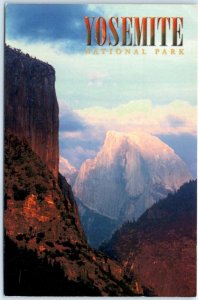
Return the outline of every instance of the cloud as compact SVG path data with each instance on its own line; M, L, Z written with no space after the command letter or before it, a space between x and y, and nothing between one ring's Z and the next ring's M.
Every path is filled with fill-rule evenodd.
M57 4L22 4L8 3L6 7L6 34L7 38L23 39L29 42L42 41L40 42L58 41L62 41L62 51L68 51L71 45L72 51L76 50L80 50L80 44L86 44L86 29L84 21L84 16L88 15L89 11L87 5Z
M172 115L168 115L166 118L167 124L168 125L172 127L180 127L185 125L185 120L183 120L180 118L176 116Z
M105 79L107 76L107 74L103 72L93 71L95 72L93 72L89 74L88 75L89 79L94 82L94 81L101 80Z
M88 86L90 86L94 85L95 87L98 86L102 86L104 81L107 77L108 76L106 72L93 71L93 73L92 71L89 75L88 73Z
M79 169L83 161L84 161L87 159L95 157L97 153L97 150L88 149L84 148L83 147L79 145L79 146L74 147L71 149L72 148L67 148L61 149L61 155L66 158L68 159L68 161L78 169Z
M59 118L59 131L62 132L67 132L71 134L71 132L75 134L78 134L79 131L82 131L86 129L86 125L82 118L76 113L71 110L66 104L59 102L59 107L60 111Z
M82 32L77 29L84 28L84 17L87 12L87 6L77 5L68 5L54 4L50 5L46 4L8 4L6 7L6 14L8 29L8 33L10 36L29 37L34 40L43 39L51 40L64 38L73 39L82 39ZM12 22L12 28L9 27L10 22ZM79 20L83 20L82 25L79 22Z
M155 105L149 100L135 100L112 108L94 107L75 111L88 122L87 123L97 126L103 126L106 130L133 131L145 131L154 134L181 134L186 133L196 135L196 107L191 105L187 102L177 100L165 105Z

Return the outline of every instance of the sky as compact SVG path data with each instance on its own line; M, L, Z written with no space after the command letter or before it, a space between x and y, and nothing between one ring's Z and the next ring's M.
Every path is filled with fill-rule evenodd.
M6 31L5 30L6 43L53 65L56 71L56 90L60 111L60 153L78 168L85 159L96 156L104 140L107 130L130 131L145 131L158 136L172 147L186 162L194 176L196 176L196 142L197 62L197 17L197 6L187 5L126 5L112 4L103 5L33 4L7 4L5 11ZM86 44L86 29L84 21L84 16L102 16L106 19L113 16L137 16L141 17L148 16L182 16L184 20L183 34L185 55L153 55L153 49L148 48L146 55L115 55L101 55L85 54Z

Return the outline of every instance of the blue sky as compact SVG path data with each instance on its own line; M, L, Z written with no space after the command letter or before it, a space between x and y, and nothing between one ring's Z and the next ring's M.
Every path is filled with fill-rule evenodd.
M7 43L51 64L56 68L56 90L60 108L60 148L62 154L78 167L84 159L94 156L101 145L107 130L119 130L123 131L138 130L148 131L156 135L176 137L186 143L187 136L191 136L195 141L196 131L196 77L197 49L196 34L197 22L196 18L197 12L194 5L181 5L87 5L10 4L6 5L6 39ZM165 56L152 54L148 51L147 55L130 56L122 55L85 55L86 41L86 34L84 20L84 16L109 16L184 16L184 45L185 55ZM185 160L189 160L189 151L184 147L183 152L179 153ZM180 149L181 141L173 145L175 150ZM191 161L189 165L195 165L195 154ZM192 143L190 138L187 143Z

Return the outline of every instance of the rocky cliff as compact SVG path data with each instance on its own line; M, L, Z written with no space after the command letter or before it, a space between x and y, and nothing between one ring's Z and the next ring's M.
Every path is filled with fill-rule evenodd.
M59 120L58 119L58 106L55 89L55 72L52 66L48 64L33 58L27 54L23 54L20 50L13 49L7 46L5 48L5 128L9 130L14 134L20 138L25 138L30 146L39 156L56 178L58 177L58 164L59 158L58 135Z
M87 242L79 218L78 211L71 188L63 176L58 175L58 108L55 95L54 84L54 70L50 66L6 46L5 115L4 190L5 192L4 207L5 247L4 259L5 263L4 276L4 291L6 295L69 296L129 295L142 294L143 290L132 276L126 277L120 265L103 254L92 249Z
M129 222L122 226L122 228L115 233L110 241L102 246L101 250L121 262L128 273L135 273L142 284L154 290L154 294L161 296L182 296L191 297L196 295L196 202L196 190L197 182L193 181L182 186L176 194L170 195L165 199L160 201L145 212L137 222Z
M115 262L102 253L94 251L87 243L79 220L77 207L70 187L63 176L59 175L59 182L54 178L40 158L33 152L25 141L21 141L13 135L8 132L5 135L5 204L4 221L6 238L15 243L15 248L19 251L33 251L40 260L44 260L48 262L48 268L58 264L63 273L61 281L58 285L59 289L53 286L53 295L79 295L83 296L92 295L133 295L144 292L135 280L129 277L124 277L123 269ZM26 278L26 273L32 274L29 269L23 267L24 262L16 268L17 261L12 260L13 255L17 257L16 251L12 254L10 248L6 243L6 258L5 264L10 271L5 271L6 276L5 279L5 291L6 295L49 295L46 288L49 283L48 273L46 274L45 283L41 286L37 287L35 281L31 281ZM17 269L14 279L10 282L10 272ZM71 286L75 286L75 290L70 290ZM23 283L26 279L28 287Z

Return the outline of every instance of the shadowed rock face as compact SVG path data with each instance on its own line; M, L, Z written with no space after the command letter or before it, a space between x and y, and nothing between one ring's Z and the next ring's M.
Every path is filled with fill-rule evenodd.
M133 272L139 280L141 284L154 289L154 293L159 296L186 296L190 297L196 295L196 193L196 180L183 185L175 195L170 195L165 199L160 201L147 210L137 222L127 223L119 230L114 234L112 238L107 244L102 246L101 250L123 264L125 271L129 273Z
M125 277L122 267L102 253L93 250L87 243L79 219L77 207L70 187L67 183L63 176L59 175L59 182L54 178L40 158L33 152L25 141L21 141L10 133L6 133L5 138L5 203L4 222L6 235L10 240L16 244L18 249L25 249L28 251L34 251L39 259L44 259L52 266L57 263L64 272L63 287L65 282L76 286L76 291L72 295L127 295L142 294L142 290L134 279ZM10 282L10 286L15 285L16 289L10 291L7 281L7 286L6 294L15 294L19 290L21 296L25 293L16 282ZM35 296L36 285L34 287L34 282L30 282L29 286L33 288L27 292ZM40 287L40 295L45 295L44 287ZM54 295L61 295L61 292L55 288ZM23 270L21 267L19 276L24 278L25 274L20 275ZM10 256L5 264L11 268L9 265ZM62 294L71 295L67 290Z
M56 178L58 177L58 164L59 158L58 135L59 120L58 119L58 106L55 89L55 70L49 65L36 59L32 58L27 54L23 54L20 50L16 50L6 46L5 49L5 128L11 130L11 132L20 138L25 138L30 146L39 156Z

